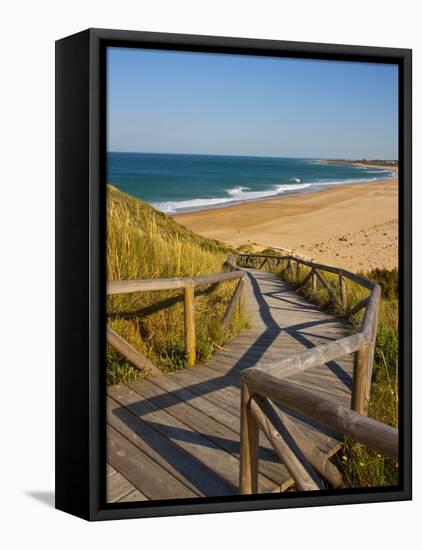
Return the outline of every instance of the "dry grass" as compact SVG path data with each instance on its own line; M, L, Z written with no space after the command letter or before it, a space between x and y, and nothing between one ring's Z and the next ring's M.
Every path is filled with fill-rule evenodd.
M108 185L107 216L107 280L118 280L193 276L223 271L223 264L230 249L222 243L204 238L186 229L167 216L141 201L125 194ZM180 291L157 291L111 296L107 299L108 324L163 371L182 369L185 365L183 325L183 296ZM247 325L242 311L237 311L228 330L224 334L221 325L221 321L237 281L197 289L195 301L197 360L205 360L210 357L216 344L221 345ZM108 346L107 351L107 382L111 384L143 376L140 372L129 365L118 353Z

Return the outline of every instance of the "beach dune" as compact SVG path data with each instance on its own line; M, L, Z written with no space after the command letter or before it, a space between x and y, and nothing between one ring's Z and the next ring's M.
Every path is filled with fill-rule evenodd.
M236 247L249 242L256 243L257 247L275 247L286 248L338 266L358 271L379 267L394 268L398 263L398 179L395 178L371 183L333 186L317 192L305 193L240 204L223 208L205 210L175 215L176 220L190 229L207 237L221 240Z

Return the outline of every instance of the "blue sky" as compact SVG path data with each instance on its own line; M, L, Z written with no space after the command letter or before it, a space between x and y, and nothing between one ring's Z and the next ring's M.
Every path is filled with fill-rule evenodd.
M108 151L216 154L325 158L398 158L398 69L395 65L272 58L215 54L172 52L124 48L109 48L107 53Z

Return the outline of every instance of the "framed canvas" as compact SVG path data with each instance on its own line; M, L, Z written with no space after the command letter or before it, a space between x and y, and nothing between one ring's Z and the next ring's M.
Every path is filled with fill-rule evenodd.
M401 500L411 499L411 50L97 29L90 29L56 42L56 507L88 520L97 520Z

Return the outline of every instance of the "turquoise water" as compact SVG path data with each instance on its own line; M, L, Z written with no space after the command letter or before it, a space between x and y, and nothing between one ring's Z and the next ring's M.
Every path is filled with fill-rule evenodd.
M225 206L251 200L255 200L295 193L314 191L330 186L351 183L371 182L395 176L394 172L387 169L325 163L321 160L311 159L234 156L131 153L121 153L109 152L107 160L107 181L127 193L144 200L163 212L173 213Z

